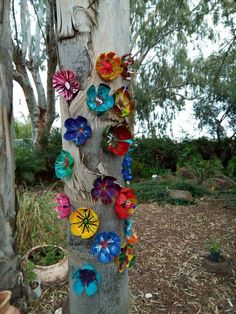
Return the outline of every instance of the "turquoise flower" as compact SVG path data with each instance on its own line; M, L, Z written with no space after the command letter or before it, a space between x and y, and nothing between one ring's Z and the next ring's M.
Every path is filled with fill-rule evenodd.
M101 276L90 264L86 264L81 268L74 272L72 276L73 284L73 290L76 295L80 295L85 291L88 296L91 296L95 294L98 288L98 284L101 280Z
M97 91L96 90L95 86L93 85L88 89L87 94L87 98L86 102L90 109L95 111L98 113L102 113L112 108L115 102L113 95L109 95L110 89L110 87L105 84L100 84Z
M73 171L74 160L70 154L69 152L62 150L60 154L58 155L56 159L55 166L56 177L60 179L71 175Z

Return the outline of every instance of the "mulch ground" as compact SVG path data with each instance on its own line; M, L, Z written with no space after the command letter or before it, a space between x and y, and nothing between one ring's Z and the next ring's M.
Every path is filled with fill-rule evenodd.
M192 314L211 314L236 313L236 209L228 209L223 201L206 197L198 200L195 205L187 206L177 206L166 204L141 204L134 214L135 226L140 239L135 248L137 259L134 269L130 270L131 305L129 314L136 314L149 313L156 314L160 313L175 314L187 313ZM207 253L206 245L208 241L214 239L220 240L222 254L230 261L231 269L228 273L222 273L216 274L208 272L203 265L203 260ZM61 305L67 296L67 285L54 290L46 289L40 303L31 313L54 313L54 309Z

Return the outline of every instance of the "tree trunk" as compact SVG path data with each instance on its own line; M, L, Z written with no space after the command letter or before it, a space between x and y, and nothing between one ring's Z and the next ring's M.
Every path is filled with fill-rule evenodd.
M91 191L94 181L98 176L109 175L116 177L120 184L125 185L121 176L121 165L123 158L104 153L101 147L102 132L107 125L120 122L115 115L109 112L97 117L89 109L86 103L86 93L89 87L94 84L97 88L101 82L95 70L95 61L97 56L104 52L114 51L120 56L128 52L130 40L129 33L129 0L104 0L100 1L78 0L57 0L57 33L59 53L59 61L61 69L70 69L76 71L82 84L82 89L70 104L61 98L62 134L65 134L64 121L70 117L74 118L80 115L86 117L93 131L92 138L78 148L72 143L63 140L63 149L70 152L75 161L73 177L65 180L65 190L74 208L86 207L95 209L99 215L100 223L100 231L114 231L123 239L123 231L124 223L117 218L112 206L94 204L91 198ZM85 240L70 235L69 243L70 291L69 310L70 314L100 313L107 314L115 313L120 314L127 313L129 300L127 271L119 274L117 268L113 263L107 264L101 264L90 253L93 239ZM92 264L102 277L97 293L91 297L84 295L76 296L72 290L71 275L77 268L87 263ZM123 85L122 79L118 78L110 83L111 93Z
M2 0L0 6L0 175L1 173L0 182L0 290L10 289L13 293L13 298L18 299L22 297L21 278L19 260L15 251L16 229L16 217L15 194L15 185L14 170L15 168L13 154L13 127L12 104L12 68L11 41L10 36L11 34L9 18L10 0Z

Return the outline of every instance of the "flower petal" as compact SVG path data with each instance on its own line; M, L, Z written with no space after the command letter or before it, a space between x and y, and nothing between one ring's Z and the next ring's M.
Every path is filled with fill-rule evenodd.
M95 294L98 288L97 289L97 284L94 280L93 282L89 283L90 284L85 286L85 290L88 296L91 296Z
M113 243L108 245L109 251L112 256L118 256L121 250L120 245L116 243Z
M64 125L66 128L72 128L76 127L75 119L71 118L67 118L69 119L65 120Z
M97 95L96 89L94 85L93 85L91 86L90 87L87 92L87 97L88 95L89 100L92 100L92 102Z
M76 132L73 130L68 130L70 131L66 131L66 133L64 135L64 139L68 141L71 141L76 139Z
M111 260L111 256L107 251L106 249L101 249L98 255L98 258L99 262L100 262L105 264L110 262Z
M80 279L77 279L73 284L73 290L75 294L80 295L81 295L84 290L84 287Z
M108 85L104 84L100 84L98 88L98 96L102 96L102 98L107 98L108 95L110 91L110 87Z

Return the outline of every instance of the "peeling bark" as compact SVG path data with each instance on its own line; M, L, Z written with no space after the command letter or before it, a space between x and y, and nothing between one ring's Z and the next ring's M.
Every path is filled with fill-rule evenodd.
M72 143L63 140L63 149L68 150L75 160L74 172L72 178L65 180L65 190L69 197L74 208L86 206L96 210L100 220L100 231L113 231L120 235L123 241L123 221L118 220L112 206L97 205L92 201L90 193L95 179L99 176L107 174L117 177L119 184L124 185L121 173L121 165L123 158L104 153L101 147L102 132L105 126L119 121L113 113L107 113L98 117L91 112L86 104L86 93L91 84L97 86L102 82L95 71L94 64L97 56L103 52L115 51L120 56L128 52L130 43L129 30L129 0L107 0L99 1L77 0L68 1L57 0L57 28L60 68L65 69L71 69L76 71L82 82L82 89L74 100L69 104L61 98L62 135L65 131L64 122L67 118L81 115L87 118L93 130L93 136L82 146L78 148ZM127 313L129 296L128 289L128 276L127 271L119 275L116 267L113 263L106 265L100 263L89 253L93 239L85 240L70 235L69 244L69 257L70 277L74 270L86 263L92 264L102 276L102 281L96 294L90 298L85 295L78 297L73 293L70 279L70 314L87 313L95 314L102 313L107 314L116 313L123 314ZM123 85L122 79L119 78L109 84L112 92Z
M12 104L12 59L11 50L9 13L10 5L10 1L6 0L2 0L0 8L0 16L2 16L2 21L0 18L0 175L1 173L0 182L0 290L12 290L14 299L18 299L22 297L21 277L19 261L15 251L16 229L16 217L15 194L14 160L13 147L13 127Z

